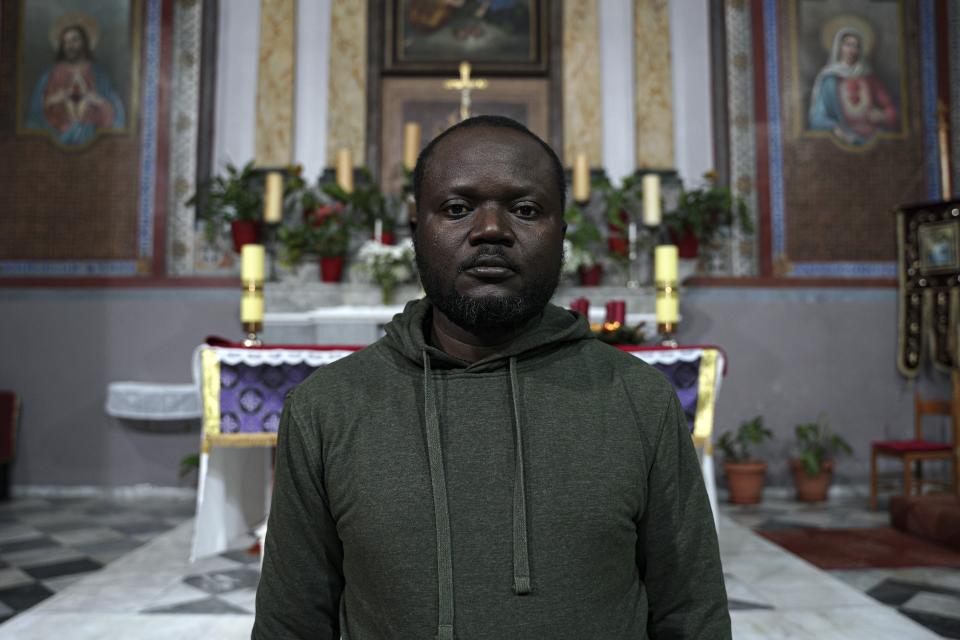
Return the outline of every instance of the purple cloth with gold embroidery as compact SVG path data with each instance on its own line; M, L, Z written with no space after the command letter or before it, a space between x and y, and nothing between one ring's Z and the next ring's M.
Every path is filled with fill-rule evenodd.
M254 365L240 364L234 365L220 364L220 383L221 433L248 433L277 432L285 395L314 371L316 367L303 363L292 365ZM698 400L700 358L692 362L678 361L670 364L658 363L652 365L666 376L674 387L692 433Z
M236 365L220 364L220 384L221 432L226 433L248 433L277 432L279 420L286 394L314 371L315 367L305 364L260 365L254 366L240 363Z

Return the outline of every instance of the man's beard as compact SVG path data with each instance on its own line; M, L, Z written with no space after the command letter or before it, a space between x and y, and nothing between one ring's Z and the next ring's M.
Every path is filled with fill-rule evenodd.
M522 326L541 313L558 286L561 270L562 258L551 268L542 272L537 279L525 278L523 287L518 295L503 296L491 295L477 297L462 295L455 290L455 277L444 283L439 275L445 270L431 265L421 251L416 251L416 262L421 282L428 298L436 308L455 324L465 330L474 333L481 333L493 330L509 331ZM477 256L497 256L507 260L504 250L498 244L479 248ZM468 261L456 267L458 274L473 266ZM516 271L515 264L510 266Z

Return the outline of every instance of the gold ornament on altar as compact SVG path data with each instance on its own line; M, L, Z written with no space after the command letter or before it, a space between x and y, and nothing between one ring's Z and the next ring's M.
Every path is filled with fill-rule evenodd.
M470 111L471 105L471 92L474 90L482 90L488 88L488 80L479 78L475 79L471 79L471 66L469 62L464 61L459 64L459 79L444 81L444 88L450 90L457 90L461 92L460 116L461 121L468 119L471 115Z

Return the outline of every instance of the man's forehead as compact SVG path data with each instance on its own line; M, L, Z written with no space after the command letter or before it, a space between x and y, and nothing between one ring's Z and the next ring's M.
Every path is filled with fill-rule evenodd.
M499 161L520 168L541 169L548 172L552 170L549 153L533 138L521 132L503 127L489 127L485 126L458 129L439 141L434 152L435 157L430 159L426 168L429 173L484 163L490 155L495 155Z

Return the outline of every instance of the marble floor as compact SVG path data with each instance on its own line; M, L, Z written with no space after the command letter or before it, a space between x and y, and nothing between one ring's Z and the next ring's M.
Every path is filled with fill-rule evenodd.
M823 572L752 532L751 527L782 521L819 522L823 526L847 520L878 523L886 519L860 509L844 513L840 504L816 508L798 507L790 501L767 501L761 509L724 508L720 528L720 541L735 637L742 640L782 638L818 638L892 640L955 637L939 635L905 615L910 612L943 612L960 587L960 571L908 570L889 571ZM109 637L155 639L194 636L212 640L249 638L258 565L256 557L245 552L252 538L237 540L233 551L192 564L187 559L193 521L188 518L118 558L106 560L104 568L89 571L23 613L19 613L0 626L0 640L36 640L62 636L82 640ZM932 587L918 596L917 585ZM0 514L0 541L6 523ZM912 609L902 606L912 601Z

